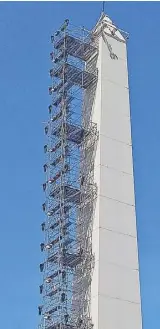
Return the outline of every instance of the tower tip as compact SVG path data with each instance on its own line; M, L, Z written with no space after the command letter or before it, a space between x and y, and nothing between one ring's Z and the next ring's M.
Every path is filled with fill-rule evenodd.
M105 9L105 1L103 1L102 4L102 13L104 13Z
M104 12L102 12L99 19L98 20L96 24L92 30L93 35L97 35L97 36L102 34L102 31L106 31L104 32L107 33L108 36L111 36L115 38L120 41L124 41L125 42L128 38L128 33L118 28L109 16Z

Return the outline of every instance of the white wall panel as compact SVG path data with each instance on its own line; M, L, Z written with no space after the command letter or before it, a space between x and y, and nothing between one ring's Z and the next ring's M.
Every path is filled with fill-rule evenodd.
M102 135L100 137L101 148L100 161L101 165L121 171L126 173L133 174L132 165L132 151L131 146L128 145L112 139L106 137ZM107 149L107 152L104 152L103 149Z
M125 267L119 266L105 262L103 262L100 267L99 276L99 294L104 296L105 295L107 296L125 300L127 301L139 303L140 302L139 285L139 274L137 270L132 270Z
M125 301L118 299L106 298L102 296L99 296L99 322L98 327L94 327L97 329L103 329L107 328L112 329L140 329L142 328L141 323L141 311L140 304L133 303Z
M100 179L101 179L100 190L100 195L108 197L127 204L134 205L134 199L133 180L133 176L129 174L124 173L104 166L101 166Z
M136 238L126 235L121 234L104 229L100 228L99 231L99 253L100 267L104 265L102 264L108 262L110 263L117 264L117 265L132 269L138 269L138 262L137 253L134 251L137 250L137 243Z
M127 144L131 145L131 139L130 124L130 120L129 116L123 116L119 113L117 108L117 113L116 115L115 111L110 111L109 108L109 104L107 104L107 98L106 98L104 106L104 110L102 114L101 123L101 127L100 134L105 136ZM113 97L116 97L116 95L113 95ZM117 107L118 109L118 104Z
M102 100L102 104L104 107L104 112L109 111L113 112L117 115L126 116L130 116L129 105L129 95L128 88L125 88L114 83L105 79L104 81L102 80L101 88L101 92L103 97Z
M120 233L121 233L129 235L136 237L136 227L135 214L135 210L134 206L132 206L110 199L106 199L106 197L99 196L99 201L100 205L99 212L99 226L106 229Z
M97 329L99 328L99 295L92 297L91 310L92 323L94 324L94 328Z

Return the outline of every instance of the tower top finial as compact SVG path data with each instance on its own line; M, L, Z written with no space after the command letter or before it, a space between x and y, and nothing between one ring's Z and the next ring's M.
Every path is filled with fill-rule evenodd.
M92 34L95 35L99 36L103 34L101 33L104 32L109 36L111 36L120 41L126 42L125 41L127 38L128 40L128 33L118 28L109 17L108 15L103 12L102 12L100 17L95 26L92 30Z

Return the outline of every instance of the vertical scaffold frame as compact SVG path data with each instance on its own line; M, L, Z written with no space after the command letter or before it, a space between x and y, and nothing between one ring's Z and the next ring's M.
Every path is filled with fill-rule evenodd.
M46 156L46 161L44 165L45 179L43 190L45 194L45 201L42 206L45 216L45 220L41 225L44 236L44 240L39 247L44 254L44 262L40 264L40 270L43 274L43 282L40 286L40 293L42 297L42 304L37 308L41 317L40 329L71 329L75 328L88 329L92 328L92 322L90 312L90 290L92 271L94 264L94 256L92 252L92 224L94 208L94 202L96 198L97 190L94 180L94 159L96 144L98 137L97 126L90 119L98 73L96 67L96 61L98 50L90 32L82 28L72 27L67 19L60 28L51 38L53 49L50 55L52 66L50 70L50 76L52 81L49 91L51 102L49 106L49 119L44 130L48 141L44 146L44 152Z

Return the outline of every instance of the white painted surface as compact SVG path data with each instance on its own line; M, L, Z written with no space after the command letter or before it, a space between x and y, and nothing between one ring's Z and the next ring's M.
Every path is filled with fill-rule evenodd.
M115 34L119 41L112 37L110 29L106 26L107 22L112 23L108 17L104 17L96 24L95 33L100 34L99 39L99 56L97 64L98 70L98 81L95 100L93 108L92 121L96 123L99 131L99 138L95 160L95 170L94 174L98 189L98 194L94 218L92 239L93 243L93 252L95 256L95 263L92 280L91 291L91 312L93 324L95 329L142 329L141 312L141 305L139 283L139 274L136 225L133 170L132 157L130 117L128 80L126 45L122 36L118 30ZM100 25L105 27L105 31L111 35L106 37L112 48L112 52L117 56L117 59L111 59L108 47L101 35ZM103 25L102 20L106 22Z
M136 238L131 237L131 236L120 234L119 233L100 228L99 231L99 259L101 263L100 265L107 262L110 263L125 267L132 270L134 269L138 269L138 264L137 253L134 252L137 248Z
M131 145L130 125L130 118L126 116L123 116L119 113L116 114L115 112L111 110L110 112L108 111L102 113L101 118L101 134L107 137L109 137L120 142L122 142L126 144ZM107 104L105 102L104 107L105 108L107 108ZM106 94L104 91L104 95L107 100ZM117 103L117 110L119 106ZM113 95L115 97L114 92Z
M117 265L108 263L109 262L103 262L100 267L99 278L99 294L103 296L107 296L109 297L116 298L132 302L139 303L139 282L138 271L136 270L131 270L122 266Z
M130 111L128 110L129 106L129 97L128 88L124 88L124 86L123 85L119 85L114 82L109 81L109 80L104 78L103 81L105 83L102 83L102 92L105 93L105 99L107 99L107 104L109 104L111 112L123 117L124 116L130 116ZM108 111L107 111L103 114L108 114ZM117 97L113 97L113 94L117 95L115 96ZM102 102L106 102L106 100L102 100Z
M102 61L103 69L102 74L102 78L103 82L109 81L120 86L128 88L128 76L125 74L124 73L127 69L127 65L126 61L119 58L119 56L118 55L118 60L114 60L110 58L109 59L108 63L106 63L106 60L103 56ZM106 53L106 45L103 41L102 46L102 53ZM114 75L113 73L114 71Z
M106 199L106 197L99 196L99 201L101 206L99 210L99 227L102 228L119 233L120 233L131 236L136 237L136 232L135 211L135 207L133 206L128 205L121 202L110 199Z
M102 150L103 148L107 148L107 152L101 152L100 155L100 164L103 166L123 172L132 175L133 172L132 167L132 159L131 146L128 145L124 143L119 142L119 141L108 138L102 135L101 136L101 141L100 141Z
M133 303L116 298L108 298L101 295L99 295L98 300L98 306L99 304L98 313L98 327L95 328L112 329L137 329L141 328L141 317L140 304L134 303Z
M120 171L121 170L117 170L105 167L106 166L101 166L100 177L100 181L104 183L100 185L100 190L99 188L100 195L105 196L110 198L127 204L134 205L134 199L133 180L133 176Z

